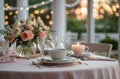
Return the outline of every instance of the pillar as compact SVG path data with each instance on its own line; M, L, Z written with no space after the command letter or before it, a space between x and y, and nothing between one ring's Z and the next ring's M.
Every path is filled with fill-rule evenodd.
M65 38L66 32L66 10L65 1L67 0L53 0L52 6L53 12L52 18L53 22L52 30L55 30L54 34L53 32L53 37L57 37L56 36L61 38Z
M17 7L21 7L21 11L19 8L19 14L18 12L17 19L19 20L23 19L27 19L28 17L28 10L25 9L28 7L28 0L17 0ZM22 8L23 8L23 9L22 10Z
M93 14L93 0L88 0L88 15L87 28L87 34L88 40L86 41L92 43L95 42L95 28Z

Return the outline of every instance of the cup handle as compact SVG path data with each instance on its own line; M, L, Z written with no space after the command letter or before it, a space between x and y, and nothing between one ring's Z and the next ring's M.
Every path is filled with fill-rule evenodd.
M85 48L85 51L89 51L89 47L87 45Z

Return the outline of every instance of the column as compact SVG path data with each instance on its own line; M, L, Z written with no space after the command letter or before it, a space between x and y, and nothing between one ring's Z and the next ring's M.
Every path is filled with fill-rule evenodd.
M119 36L118 47L118 51L119 63L120 61L120 15L119 15L118 22L118 32ZM120 14L120 6L119 7L119 14ZM120 5L120 0L118 0L119 4Z
M52 17L53 23L52 30L55 30L54 34L53 32L53 37L59 36L57 37L65 38L66 32L66 11L65 0L53 0L52 6L53 10L53 14Z
M4 29L4 8L3 10L4 6L4 0L0 0L0 29ZM0 44L4 39L3 35L0 35ZM1 54L1 53L0 52L0 54Z
M4 0L0 0L0 29L4 29L4 8L3 10L4 6Z
M87 33L88 41L86 42L91 42L89 43L95 42L95 28L93 14L93 0L88 0L88 15L87 28Z
M27 19L28 17L28 12L25 8L29 7L28 6L28 0L17 0L17 7L21 7L21 9L19 11L17 18L19 20L23 19Z

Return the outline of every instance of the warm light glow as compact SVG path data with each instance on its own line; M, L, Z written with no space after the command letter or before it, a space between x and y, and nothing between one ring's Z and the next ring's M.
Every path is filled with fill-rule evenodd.
M41 9L43 10L40 10L40 12L42 15L45 11L45 9Z
M8 6L6 6L5 10L11 9L10 8L9 4Z
M20 11L15 11L15 14L18 14L19 12Z
M117 18L120 14L118 12L114 14L117 16Z
M20 10L23 10L23 7L20 7Z
M81 8L81 13L83 14L87 14L87 9L84 7Z
M112 9L115 13L116 11L116 6L114 5L113 4Z
M13 16L13 12L9 12L10 17L12 14Z
M96 19L103 19L104 17L104 13L106 12L109 16L113 16L114 15L119 16L120 14L116 13L118 10L117 10L120 6L118 3L112 4L111 5L109 0L94 0L93 7L93 17ZM78 20L85 19L87 16L87 8L88 4L87 6L88 2L87 4L88 0L80 0L80 6L76 8L71 9L67 11L66 12L67 16L69 14L75 14L75 15Z
M51 15L54 14L54 11L51 11L50 13Z
M80 15L76 15L76 18L79 20L81 20L81 16Z
M100 11L100 13L104 14L105 13L104 9L101 8Z
M44 5L46 3L44 2L40 3Z
M66 10L66 15L70 14L69 11Z
M53 21L52 20L48 22L50 23L48 24L53 25Z
M39 14L39 10L34 10L34 14Z
M5 3L5 7L9 6L8 3Z
M6 21L4 22L5 26L9 24L9 23L10 22Z
M33 8L37 8L39 6L35 5L34 4Z
M78 8L75 10L75 14L80 14L81 10L80 12L80 8Z
M93 11L93 17L96 18L98 17L98 13L97 9L94 8Z
M71 13L75 13L75 9L71 9L70 12Z
M103 6L105 7L103 7L105 10L106 11L109 13L109 12L112 12L112 10L110 6L110 5L103 3ZM112 13L110 13L110 14L111 14Z
M46 15L46 19L50 19L50 16L48 15Z
M81 0L80 2L82 5L86 5L87 1L88 0Z
M112 15L113 15L113 12L111 11L107 14Z
M116 8L119 8L120 7L118 3L116 4Z
M78 43L77 41L77 45L80 45L79 41Z
M26 10L29 10L29 7L27 7Z
M32 13L31 12L30 17L34 17L34 14Z
M3 18L5 18L5 20L9 18L8 17L7 15Z
M101 20L102 19L105 17L103 15L99 15Z
M52 2L54 0L49 0Z

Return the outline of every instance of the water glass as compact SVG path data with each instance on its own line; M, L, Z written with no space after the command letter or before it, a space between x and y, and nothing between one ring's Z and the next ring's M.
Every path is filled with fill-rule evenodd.
M4 62L8 62L9 60L8 61L9 57L9 45L8 41L3 41L2 44L2 51L4 56L3 59Z
M37 39L38 45L39 46L37 46L40 52L41 57L44 56L44 52L45 42L45 38L39 38Z

